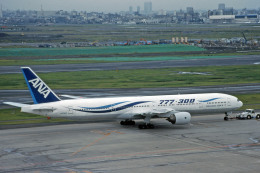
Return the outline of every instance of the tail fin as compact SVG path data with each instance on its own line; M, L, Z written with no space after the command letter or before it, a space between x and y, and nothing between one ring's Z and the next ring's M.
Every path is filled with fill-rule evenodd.
M30 67L21 67L22 71L28 87L29 89L34 102L34 104L45 103L51 102L60 101L60 98L44 83Z

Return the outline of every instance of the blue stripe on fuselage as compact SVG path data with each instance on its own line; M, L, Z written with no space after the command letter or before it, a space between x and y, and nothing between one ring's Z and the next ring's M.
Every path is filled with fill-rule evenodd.
M123 101L125 102L120 102L108 105L97 107L82 107L80 108L89 109L106 109L120 104L125 103L130 101Z
M139 104L150 102L151 101L139 101L141 102L136 102L132 103L122 106L116 108L112 108L107 110L90 110L92 109L86 110L81 110L75 109L73 110L78 111L90 113L105 113L123 110Z
M200 101L198 102L208 102L213 101L221 98L213 98L211 99Z

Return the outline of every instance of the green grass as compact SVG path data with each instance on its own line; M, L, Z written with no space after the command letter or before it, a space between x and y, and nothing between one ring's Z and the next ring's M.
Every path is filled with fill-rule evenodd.
M0 66L12 66L17 65L21 66L40 65L64 64L71 64L94 63L118 62L123 62L140 61L160 61L177 60L200 59L214 59L227 58L235 56L237 57L241 57L241 55L259 55L260 51L241 52L225 53L220 53L208 54L205 52L193 53L176 52L176 53L170 52L166 53L166 56L164 52L144 54L136 53L131 53L131 48L129 52L127 51L124 53L106 54L99 54L93 55L89 54L83 55L77 55L77 50L72 49L75 55L65 55L65 54L61 56L53 54L46 55L45 57L40 56L41 51L37 52L36 49L32 49L39 55L30 57L28 56L24 57L14 56L9 55L1 57L0 53ZM45 51L45 53L49 51L47 48ZM186 46L187 50L190 48ZM158 47L158 50L162 51L164 50L160 50ZM28 53L30 56L30 50ZM53 53L58 53L54 51ZM24 56L27 54L25 53ZM0 51L1 54L1 48Z
M47 73L40 73L38 74L52 89L76 89L99 88L143 88L166 87L195 86L202 86L219 85L234 84L259 83L260 79L260 70L259 65L242 65L238 66L221 66L199 67L168 68L162 69L149 69L127 70L116 70L118 69L107 71L91 71L69 72ZM0 89L28 89L22 74L5 74L0 76ZM210 75L188 74L179 74L179 72L193 72L206 73Z
M260 109L260 93L255 93L251 94L239 94L233 95L239 98L243 103L243 105L240 109L240 110L251 109Z
M120 54L141 53L152 53L171 52L175 52L196 51L204 51L205 49L193 46L185 45L180 45L168 44L166 45L155 45L133 46L117 46L97 47L75 48L4 48L0 49L0 57L23 57L42 56L40 57L49 56L80 55L87 55L106 54L104 55L111 54Z

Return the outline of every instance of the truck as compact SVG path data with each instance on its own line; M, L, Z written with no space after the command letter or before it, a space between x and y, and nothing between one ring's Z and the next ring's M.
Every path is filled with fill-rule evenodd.
M244 112L240 113L235 117L238 119L252 119L253 118L260 119L260 113L256 113L254 109L246 109Z

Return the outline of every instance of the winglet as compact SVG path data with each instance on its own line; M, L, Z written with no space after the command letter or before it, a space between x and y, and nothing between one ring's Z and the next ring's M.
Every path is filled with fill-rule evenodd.
M51 102L60 101L60 99L37 75L30 67L21 67L22 71L28 87L29 89L34 102L34 104L45 103Z

